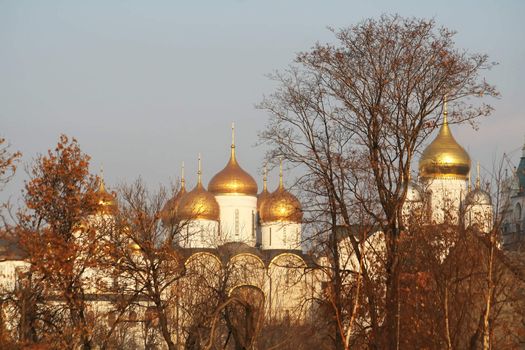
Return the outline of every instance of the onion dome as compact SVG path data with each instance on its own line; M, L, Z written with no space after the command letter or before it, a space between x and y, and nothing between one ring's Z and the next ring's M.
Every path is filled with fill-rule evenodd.
M141 249L140 245L133 241L129 241L131 242L128 245L128 250L133 254L139 254L141 250Z
M201 167L200 156L199 158L198 182L194 189L183 196L177 208L177 215L179 220L198 220L198 219L219 221L220 215L220 207L213 194L208 191L203 187L201 177Z
M278 189L269 195L261 209L260 215L262 222L290 222L301 223L303 215L300 202L296 197L285 189L283 185L282 165L281 163L280 177L280 181Z
M232 135L231 156L229 161L225 167L210 180L208 187L209 191L216 195L245 195L256 196L258 190L256 182L248 173L241 168L236 159L235 153L234 132L234 126L232 123Z
M270 196L271 195L269 191L267 189L267 174L266 165L264 168L263 185L263 189L261 193L257 195L257 211L260 213L265 203Z
M474 190L470 191L465 198L465 206L486 205L492 205L491 197L489 193L481 189L480 175L479 166L479 162L477 165L477 174L476 185Z
M447 117L447 102L445 97L444 108L444 120L438 135L431 144L429 144L423 152L419 164L419 168L420 176L425 179L431 178L460 179L466 180L469 172L471 163L469 155L462 146L457 143L452 134L449 128Z
M475 205L492 205L491 197L490 196L487 192L482 190L479 188L475 188L475 189L468 193L465 199L465 204L470 206Z
M181 168L181 186L179 191L170 199L166 203L161 211L161 219L164 225L173 225L176 221L177 215L177 211L180 203L182 199L187 193L185 185L184 168L184 162Z
M117 209L117 202L115 196L112 194L107 192L103 176L103 172L101 170L101 174L99 188L95 193L97 204L97 213L110 214L114 213Z

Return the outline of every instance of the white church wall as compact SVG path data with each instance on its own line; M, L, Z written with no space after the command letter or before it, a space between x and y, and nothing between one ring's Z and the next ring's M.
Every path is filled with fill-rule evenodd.
M440 224L448 221L452 224L459 224L460 204L465 197L467 192L467 185L465 180L461 179L431 179L427 184L425 190L431 194L430 196L431 220L433 224Z
M216 199L220 207L221 240L225 242L243 242L251 246L255 246L256 240L256 228L257 198L254 196L240 195L216 195Z
M286 222L274 222L270 223L263 223L261 226L261 249L280 249L301 250L301 244L302 240L301 233L302 228L300 223Z
M217 247L219 240L219 223L213 220L197 219L196 220L192 220L187 223L180 234L178 242L181 248L212 248Z

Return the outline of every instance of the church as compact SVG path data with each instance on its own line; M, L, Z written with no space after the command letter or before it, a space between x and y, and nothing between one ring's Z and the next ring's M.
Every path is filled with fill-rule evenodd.
M302 320L316 312L315 299L321 296L325 277L317 268L327 261L306 251L304 244L303 213L300 200L284 186L282 160L278 187L273 191L268 191L266 171L263 180L263 189L259 191L256 180L242 168L237 158L233 124L229 159L225 167L213 176L207 186L203 185L200 157L196 185L190 190L186 188L184 168L180 179L180 189L165 205L161 215L164 226L185 222L177 237L176 248L183 255L188 277L182 279L176 288L180 293L173 311L174 325L172 330L178 343L183 343L194 330L192 306L204 305L209 301L209 293L194 293L208 289L256 301L265 320ZM411 180L407 183L407 193L402 212L408 217L415 212L424 213L427 223L437 224L448 222L467 227L475 225L480 231L488 232L493 228L494 212L491 196L481 183L478 164L475 184L471 185L471 160L467 152L455 139L449 127L447 106L445 102L442 124L436 137L423 151L420 159L417 181ZM17 271L27 268L23 253L6 242L0 241L0 284L3 290L11 290L15 287ZM525 168L525 147L518 170L517 181L513 186L511 210L505 220L508 230L514 227L516 232L522 231L525 178L522 173ZM105 190L103 180L99 192L100 216L110 218L117 206L116 198ZM374 244L385 245L376 235ZM111 303L104 302L104 308L111 309Z
M519 163L510 176L506 176L503 182L502 191L502 197L503 205L500 211L500 215L502 219L502 243L504 248L508 250L516 250L523 249L525 242L525 143L523 144L521 157Z
M471 186L471 160L469 155L453 136L448 123L447 102L445 98L442 125L436 137L424 150L419 161L419 184L409 183L406 200L404 204L404 212L407 213L421 205L425 196L427 204L427 222L434 224L440 224L446 221L453 224L463 224L467 227L476 225L484 232L488 232L492 229L493 215L493 208L491 196L482 186L479 163L477 165L477 171L475 185Z

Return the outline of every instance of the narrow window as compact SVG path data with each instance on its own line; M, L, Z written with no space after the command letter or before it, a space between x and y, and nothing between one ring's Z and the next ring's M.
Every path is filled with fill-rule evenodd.
M255 213L256 212L252 211L252 238L255 238Z
M286 227L283 227L283 243L286 244L287 242L287 236Z
M235 209L235 235L239 236L239 210L237 209Z
M269 246L271 246L272 242L272 230L270 226L269 231Z

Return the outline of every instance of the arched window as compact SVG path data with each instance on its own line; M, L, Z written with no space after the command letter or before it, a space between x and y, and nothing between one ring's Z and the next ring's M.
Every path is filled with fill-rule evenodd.
M520 203L517 203L515 207L514 213L515 217L515 220L518 221L521 219L522 215L522 208Z
M291 285L290 280L290 270L288 269L286 269L285 274L285 287L287 290L290 286Z

